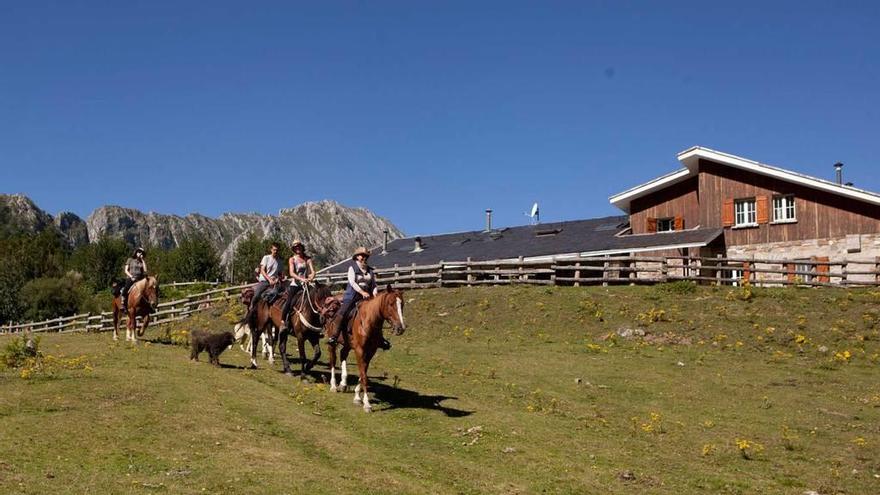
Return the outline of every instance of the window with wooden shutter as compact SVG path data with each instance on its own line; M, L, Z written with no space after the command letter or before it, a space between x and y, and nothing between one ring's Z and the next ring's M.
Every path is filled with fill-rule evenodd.
M677 231L684 230L684 222L683 217L678 217L678 216L674 218L674 230Z
M830 282L830 265L824 264L816 264L817 281L821 283L826 283ZM829 263L829 257L816 257L815 261L822 263Z
M721 216L722 220L722 225L725 227L729 227L733 226L734 222L734 199L727 199L723 201Z
M646 232L651 233L656 233L657 231L657 219L652 217L647 217L646 222Z
M756 196L756 220L758 224L765 224L769 222L769 213L768 196Z

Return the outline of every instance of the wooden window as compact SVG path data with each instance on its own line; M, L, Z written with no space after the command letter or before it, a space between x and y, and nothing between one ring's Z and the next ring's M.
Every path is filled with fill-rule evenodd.
M754 198L750 198L748 199L742 199L734 201L734 226L740 227L743 226L753 226L757 225L756 208L756 202Z
M795 276L798 277L805 282L811 282L814 278L814 266L811 262L811 260L796 260L799 262L795 264L795 271L801 273L796 273Z
M756 196L756 220L758 224L765 224L769 222L768 200L768 196Z
M773 216L772 221L775 223L795 222L796 218L795 199L794 195L787 195L783 196L773 196Z
M678 231L683 230L684 230L684 221L683 217L675 217L674 220L674 230Z
M657 223L656 232L669 232L675 230L674 218L664 218L660 219L657 219Z
M646 232L650 233L654 233L657 232L657 218L647 217L646 222Z

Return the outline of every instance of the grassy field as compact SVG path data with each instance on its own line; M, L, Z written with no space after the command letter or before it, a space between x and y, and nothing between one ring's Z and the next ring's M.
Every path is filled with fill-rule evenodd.
M253 371L244 369L248 359L237 347L221 356L224 368L189 362L186 348L167 343L196 328L228 329L237 307L221 308L174 327L151 329L147 345L114 344L108 334L44 335L40 343L43 366L0 370L0 493L612 493L850 493L880 493L880 291L709 288L676 285L655 287L572 288L488 287L407 292L407 333L393 338L394 350L376 355L371 373L374 414L366 414L351 402L352 394L328 393L326 367L320 364L310 384L280 374L280 363ZM2 337L0 350L13 339Z

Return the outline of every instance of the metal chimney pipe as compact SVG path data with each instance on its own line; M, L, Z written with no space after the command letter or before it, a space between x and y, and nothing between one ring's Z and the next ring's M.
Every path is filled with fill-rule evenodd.
M836 181L838 185L843 185L842 172L843 163L839 162L838 162L834 164L834 166L836 173Z
M493 210L491 209L487 209L485 210L486 214L486 226L485 231L488 232L492 230L492 214Z
M389 237L389 233L388 229L383 229L383 233L384 237L383 242L383 248L381 254L387 254L388 241Z

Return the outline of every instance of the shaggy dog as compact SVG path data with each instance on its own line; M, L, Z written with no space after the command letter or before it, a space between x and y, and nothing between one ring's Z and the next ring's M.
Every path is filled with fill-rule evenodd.
M206 350L209 355L211 364L220 367L219 356L224 350L235 342L235 337L232 332L212 333L200 330L194 330L191 334L191 360L198 361L198 356L202 351Z

